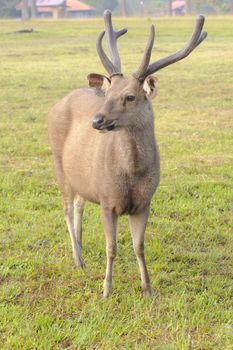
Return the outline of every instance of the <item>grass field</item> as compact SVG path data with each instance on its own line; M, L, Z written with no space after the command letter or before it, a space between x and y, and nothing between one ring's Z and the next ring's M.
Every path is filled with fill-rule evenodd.
M153 200L146 241L146 254L153 287L155 291L155 299L144 299L141 295L138 267L134 256L126 216L120 220L119 248L114 270L114 293L108 300L102 300L102 286L105 269L105 243L97 205L87 204L84 219L84 257L87 267L84 272L75 268L71 252L71 244L63 219L62 203L53 172L53 161L47 138L47 112L57 100L73 89L86 85L86 75L91 72L105 73L95 52L95 40L103 25L102 20L64 21L39 21L27 23L12 21L0 21L0 211L1 218L0 225L0 349L9 350L90 349L112 350L116 349L209 350L215 349L228 350L233 349L233 263L232 259L233 243L233 127L233 22L231 17L206 18L206 28L210 36L189 58L158 73L159 93L153 104L156 114L156 131L161 154L161 184ZM134 72L140 60L148 35L150 19L115 19L116 27L128 26L129 33L121 39L120 48L124 73ZM157 36L153 56L155 60L183 46L192 30L195 18L155 18ZM21 35L14 32L24 28L34 28L34 33Z

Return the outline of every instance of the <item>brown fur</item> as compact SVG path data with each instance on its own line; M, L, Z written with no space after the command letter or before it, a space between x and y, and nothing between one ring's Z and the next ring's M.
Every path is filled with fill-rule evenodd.
M112 77L111 85L104 91L99 86L99 82L96 82L97 88L87 88L75 90L55 105L49 115L49 125L48 129L50 143L54 154L57 177L64 199L66 216L69 211L69 203L74 203L76 197L82 201L89 201L100 204L102 212L109 213L115 217L127 213L133 217L141 214L149 207L152 196L159 184L159 156L154 134L154 117L147 89L133 77L125 78L121 76ZM99 114L103 114L106 118L106 122L116 122L115 130L102 133L92 127L92 119ZM155 95L155 81L152 76L144 84L150 84L150 93ZM129 95L135 96L135 101L129 103L125 98ZM105 287L105 293L106 297L111 291L111 286ZM150 294L151 286L146 282L145 290ZM82 265L82 259L78 257L77 265ZM109 249L116 250L115 243Z

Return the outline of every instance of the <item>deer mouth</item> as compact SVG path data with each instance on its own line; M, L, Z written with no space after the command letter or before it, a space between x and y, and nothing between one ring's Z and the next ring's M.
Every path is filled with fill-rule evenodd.
M95 116L92 122L92 127L97 130L101 132L105 132L114 130L116 126L116 120L106 120L106 119L105 115L101 114L99 114Z
M102 132L112 131L114 130L116 126L116 122L114 120L113 122L107 123L103 125L99 128L99 131Z

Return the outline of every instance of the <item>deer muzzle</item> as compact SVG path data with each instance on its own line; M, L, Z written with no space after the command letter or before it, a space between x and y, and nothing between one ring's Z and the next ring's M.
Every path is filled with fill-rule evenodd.
M101 114L97 114L93 119L92 124L93 128L98 130L101 131L105 130L106 131L110 131L114 129L115 127L115 121L107 121L105 115Z

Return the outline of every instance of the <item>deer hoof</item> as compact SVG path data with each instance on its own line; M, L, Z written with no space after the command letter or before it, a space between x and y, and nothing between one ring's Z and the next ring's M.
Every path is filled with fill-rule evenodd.
M112 283L111 283L104 281L103 296L103 298L108 298L112 292Z
M147 297L151 298L155 295L153 290L151 286L147 288L142 288L143 290L143 294L146 298Z
M78 268L84 268L85 266L84 262L82 257L80 258L81 257L77 258L75 256L74 260L75 258L75 263Z

